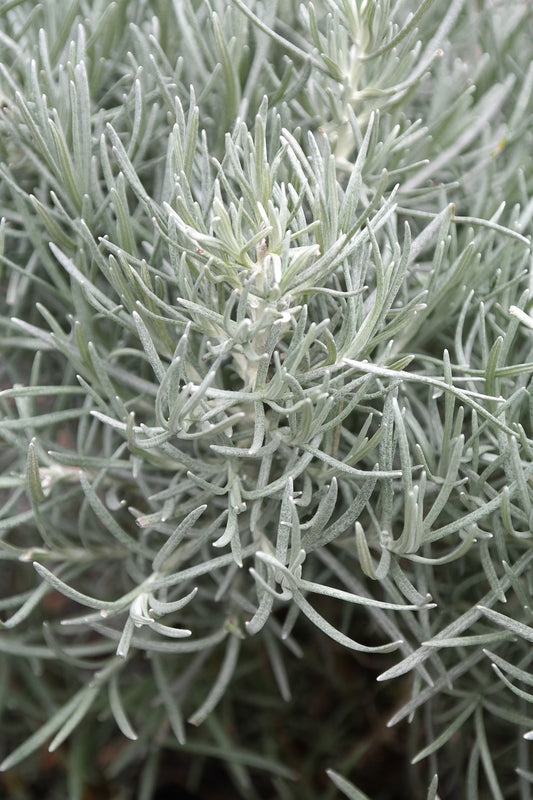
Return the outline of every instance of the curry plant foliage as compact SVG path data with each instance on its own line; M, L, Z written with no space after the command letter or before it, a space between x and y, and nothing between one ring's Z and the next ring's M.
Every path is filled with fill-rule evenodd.
M528 235L533 214L531 4L524 2L314 0L303 4L246 0L30 3L21 0L0 5L2 358L0 402L2 627L0 646L5 753L2 768L7 771L45 745L53 751L66 742L69 797L79 798L90 775L89 754L121 732L131 742L107 768L111 777L141 764L140 798L150 797L156 782L158 748L174 747L196 758L212 754L225 762L237 796L296 798L304 778L276 744L276 732L247 746L232 729L232 705L247 705L239 684L251 671L272 672L261 679L276 704L274 684L291 714L291 677L310 637L370 659L381 679L399 683L391 725L409 718L413 735L410 797L530 798L533 776L528 741L533 735L531 640L533 482L531 264ZM331 785L307 784L309 797L364 796L341 775L354 766L343 751L326 753ZM257 771L268 775L270 790L255 784ZM190 744L191 730L201 725L208 733ZM252 699L250 714L260 720L263 705Z

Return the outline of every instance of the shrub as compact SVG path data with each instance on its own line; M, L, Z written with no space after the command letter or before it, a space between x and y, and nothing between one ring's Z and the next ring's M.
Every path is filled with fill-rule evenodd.
M532 592L533 446L531 274L532 162L532 6L525 0L436 3L344 0L306 2L101 0L11 0L0 7L1 175L1 511L2 631L0 636L5 784L16 798L29 796L32 780L49 781L49 796L81 800L90 785L119 798L160 796L165 783L211 798L363 797L351 779L377 798L531 798ZM411 724L387 751L384 717ZM391 687L376 693L374 677Z

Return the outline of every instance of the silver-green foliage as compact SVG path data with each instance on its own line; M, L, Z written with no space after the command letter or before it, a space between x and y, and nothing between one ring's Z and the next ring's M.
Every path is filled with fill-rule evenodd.
M248 0L100 2L46 0L38 6L21 0L0 5L2 282L0 427L2 600L1 667L6 687L15 672L43 709L26 713L35 730L2 763L5 770L47 742L53 750L90 718L112 719L134 743L122 761L147 755L152 737L173 735L186 748L186 719L197 726L210 716L245 665L249 638L260 638L284 700L290 699L290 663L300 651L301 616L345 648L368 653L395 653L381 680L411 673L409 695L391 720L413 719L421 727L412 756L435 775L456 732L461 730L465 797L530 798L529 730L533 728L531 701L533 457L530 221L532 217L532 9L530 3L324 0L304 4ZM247 766L271 770L282 797L292 797L288 769L263 753L233 773L236 786L251 797ZM51 662L62 664L69 680L46 682ZM359 797L337 773L331 773L337 788ZM230 762L235 755L219 736L219 754ZM149 797L151 761L140 794ZM340 609L333 623L322 609Z

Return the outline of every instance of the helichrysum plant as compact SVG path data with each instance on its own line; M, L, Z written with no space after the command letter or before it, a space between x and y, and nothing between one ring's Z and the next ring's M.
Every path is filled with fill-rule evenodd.
M526 0L315 0L303 3L259 0L42 0L4 0L0 5L0 204L1 222L0 377L0 681L2 769L12 797L26 798L46 766L43 752L57 753L54 797L81 800L102 772L116 799L156 797L172 758L181 763L180 784L198 798L362 798L358 775L378 798L530 800L533 793L533 604L533 287L529 234L533 212L533 6ZM364 671L390 684L385 713L391 727L403 722L401 767L383 757L372 781L362 768L385 721L354 723L368 709ZM223 777L208 788L213 763ZM313 718L316 701L328 707Z

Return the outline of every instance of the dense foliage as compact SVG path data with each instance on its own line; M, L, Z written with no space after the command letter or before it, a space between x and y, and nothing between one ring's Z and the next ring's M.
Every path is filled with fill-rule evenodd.
M533 8L528 1L278 0L115 0L11 0L0 5L0 212L1 216L0 315L0 680L2 769L13 798L30 798L31 779L47 770L42 748L55 752L49 796L81 800L100 779L99 796L150 800L165 782L196 792L196 797L297 798L364 797L348 779L390 800L389 772L406 798L531 799L530 742L532 737L533 337L531 256L528 235L533 215ZM400 760L378 744L387 719L402 729ZM390 682L388 694L375 695L375 677ZM223 777L208 785L216 761Z

